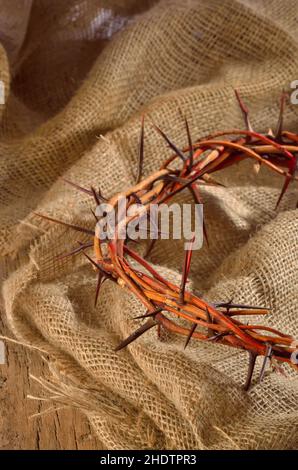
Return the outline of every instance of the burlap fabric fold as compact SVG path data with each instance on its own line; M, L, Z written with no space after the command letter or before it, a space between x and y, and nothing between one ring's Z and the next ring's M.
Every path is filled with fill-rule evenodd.
M298 77L298 6L296 0L224 0L104 1L22 1L2 2L4 12L1 25L0 78L5 84L6 105L1 105L0 177L1 255L6 258L7 276L3 286L3 303L8 324L18 340L42 350L49 358L49 381L45 396L52 387L61 403L78 407L87 414L95 434L105 447L112 449L294 449L298 445L297 377L287 369L287 377L268 369L262 384L255 383L249 394L241 389L247 369L247 354L226 347L192 341L187 349L183 351L183 339L162 332L160 339L152 330L122 352L114 353L114 346L140 324L131 318L145 311L139 302L119 288L106 282L101 291L98 306L94 309L95 274L85 259L78 257L58 261L54 256L73 247L85 237L36 218L33 211L92 227L91 200L58 180L62 175L84 186L99 186L107 197L135 181L141 113L148 115L181 146L187 141L178 106L187 117L194 139L216 130L244 126L233 91L236 87L250 108L253 125L261 132L277 123L280 91ZM271 312L263 322L298 337L297 309L298 291L298 229L295 188L288 192L277 213L274 208L282 181L263 170L256 178L250 163L246 162L220 176L226 187L210 187L203 190L204 208L210 244L194 254L191 272L192 286L209 300L238 300L271 307ZM150 260L163 274L179 283L183 249L182 241L158 241ZM144 174L155 171L169 152L147 119L146 126ZM298 106L292 105L286 109L285 126L297 132ZM13 13L24 16L16 24Z

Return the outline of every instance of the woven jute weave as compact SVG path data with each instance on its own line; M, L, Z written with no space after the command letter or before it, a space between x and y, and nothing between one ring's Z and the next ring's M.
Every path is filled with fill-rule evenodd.
M18 341L39 349L49 358L49 377L42 388L45 396L55 396L57 404L78 407L88 416L94 432L105 447L113 449L294 449L298 447L297 377L289 370L286 377L268 369L262 384L255 383L248 394L242 390L247 368L247 354L222 346L192 341L184 352L183 339L163 332L158 339L155 331L148 332L125 350L115 354L114 347L140 324L132 318L145 312L139 302L113 284L104 283L96 309L94 303L96 276L83 256L58 261L55 256L76 246L78 234L35 217L35 211L63 220L92 227L91 201L59 179L61 175L86 187L99 186L107 197L132 184L135 180L141 116L144 112L180 146L186 145L185 129L178 108L187 116L193 137L198 138L217 130L243 127L242 117L234 93L235 87L249 106L254 127L261 132L275 125L278 115L280 92L298 77L298 6L296 0L235 0L85 1L11 0L1 2L0 39L0 76L5 88L5 105L1 105L0 176L1 255L6 258L7 274L3 286L3 305L8 325ZM257 178L249 161L232 170L226 169L220 177L226 187L206 187L203 192L205 217L210 243L193 255L190 285L210 301L231 299L271 307L270 314L262 322L298 338L298 224L294 184L277 212L273 210L283 181L262 169ZM150 260L164 276L179 283L184 241L162 240L156 244ZM144 174L155 171L170 152L147 119L146 123ZM290 105L285 112L285 127L297 132L298 106Z

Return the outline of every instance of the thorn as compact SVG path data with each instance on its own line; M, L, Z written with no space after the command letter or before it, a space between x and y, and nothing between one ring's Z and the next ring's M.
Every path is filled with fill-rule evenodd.
M188 171L192 171L191 170L193 166L193 146L190 131L188 121L185 115L183 115L183 114L180 108L179 107L179 111L181 115L184 119L187 136L188 140L189 150L189 160Z
M154 124L153 123L154 127L164 139L176 154L181 158L184 163L186 159L186 158L182 152L182 151L177 148L176 146L159 127Z
M222 307L227 309L227 315L229 312L230 308L233 308L234 306L234 304L232 304L233 298L231 298L230 301L224 302L215 303L213 304L214 308L220 308ZM237 308L241 308L241 306L239 305L235 304L235 306L237 305Z
M97 206L100 205L100 201L99 196L96 192L95 188L91 186L91 188L92 194L97 205Z
M185 350L186 348L187 347L190 340L197 326L197 325L195 322L190 330L185 343L184 348Z
M60 178L61 180L79 190L80 191L85 193L91 196L93 196L93 191L83 187L65 178L61 177ZM99 189L98 192L99 198L103 200L104 201L108 200L107 199L103 197Z
M246 381L243 387L244 391L248 391L251 385L251 384L253 373L255 366L257 355L255 352L249 351L249 364L247 376Z
M63 255L59 255L54 259L61 260L65 258L79 253L84 249L89 248L93 246L93 241L92 243L84 244L83 244L79 247L67 253L61 254Z
M157 325L157 322L152 319L150 319L143 325L134 332L119 344L114 350L115 352L119 351L134 341L148 330Z
M290 176L286 176L284 184L279 197L276 204L275 209L276 211L278 207L288 187L292 179Z
M98 275L97 284L95 296L94 307L98 306L97 305L98 297L100 289L103 279L103 277L104 277L102 272L100 271L99 270Z
M92 196L92 191L81 186L65 178L61 177L60 178L61 180L77 189L80 191L85 193L91 196Z
M217 333L214 335L208 338L206 341L212 341L216 342L221 338L230 334L230 332L220 332L222 333Z
M213 323L213 318L211 317L207 304L206 306L206 314L208 321L208 323Z
M179 298L179 302L184 305L184 298L185 288L190 268L191 260L193 251L192 248L193 243L195 239L194 235L190 243L190 247L189 249L185 251L185 256L183 266L182 277L180 287Z
M144 154L144 114L142 117L141 126L141 130L139 147L139 151L138 170L136 179L136 183L139 183L142 177L143 166Z
M163 202L171 197L171 198L175 195L179 193L193 184L201 178L202 176L201 171L200 173L196 175L192 178L186 183L180 187L174 190L170 193L166 194L160 201L159 199L159 204L163 203Z
M103 274L105 278L111 280L115 282L117 282L110 273L107 272L97 263L89 256L83 251L82 252L82 253L97 269Z
M101 270L100 266L89 256L83 251L84 252L82 252L85 257L99 270Z
M231 299L228 303L226 309L228 315L230 310L231 309L231 305L233 305L232 302L233 302L233 298L231 298Z
M33 214L44 219L58 224L63 225L77 231L88 234L94 236L95 234L95 232L91 230L75 225L64 222L47 216L40 214L36 212L33 212Z
M146 314L139 316L133 317L133 319L140 319L149 317L153 317L158 313L160 313L163 309L164 308L160 307L151 312L147 311Z
M100 198L104 201L108 201L108 199L102 195L102 193L100 189L100 187L98 187L98 193Z
M143 205L141 200L135 192L132 192L131 194L131 198L132 196L133 198L137 203L138 204Z
M217 303L214 304L215 308L219 308L222 307L232 309L230 308L235 308L239 309L239 308L256 310L260 309L261 310L272 310L268 307L254 306L242 304L233 304L231 298L231 300L227 302L223 302Z
M94 211L92 210L94 209L90 209L93 216L97 223L99 220Z
M243 114L245 123L247 130L253 132L253 130L252 126L250 122L249 115L249 111L247 107L242 100L238 91L238 90L235 89L235 94L239 104L241 110Z
M259 379L259 383L261 383L264 377L265 372L267 363L269 358L271 358L272 354L273 353L271 344L267 344L266 347L266 354L263 361L262 367L260 373Z

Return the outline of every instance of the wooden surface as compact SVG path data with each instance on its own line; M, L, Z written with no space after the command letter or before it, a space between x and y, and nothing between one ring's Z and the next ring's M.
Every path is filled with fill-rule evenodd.
M30 416L47 408L49 404L42 402L28 399L27 394L37 394L38 389L29 376L29 372L38 377L45 375L46 366L37 353L29 352L22 346L6 342L6 364L0 366L0 449L100 449L101 447L92 434L87 418L77 410L59 410L30 420ZM3 323L3 317L0 313L0 334L9 335Z

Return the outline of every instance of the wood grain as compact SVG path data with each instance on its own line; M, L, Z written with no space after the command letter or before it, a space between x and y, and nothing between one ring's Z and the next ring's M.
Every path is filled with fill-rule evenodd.
M78 449L86 450L101 449L101 445L94 436L86 417L77 410L68 409L62 410L31 419L30 416L46 409L50 405L41 401L29 400L26 395L37 391L36 386L29 377L29 372L36 376L45 376L46 366L37 353L29 352L22 346L6 342L6 364L0 366L0 449L28 449L32 450L47 449L55 450ZM0 334L9 335L0 317Z

